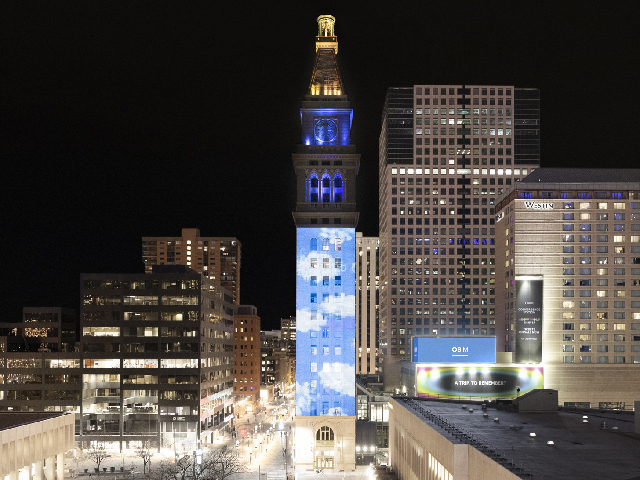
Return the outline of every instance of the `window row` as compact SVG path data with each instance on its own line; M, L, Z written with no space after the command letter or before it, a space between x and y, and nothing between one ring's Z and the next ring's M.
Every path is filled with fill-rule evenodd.
M326 203L330 202L339 203L343 202L346 197L344 182L341 174L337 173L332 177L328 174L324 173L320 179L316 173L312 173L306 181L305 196L305 200L309 202L321 202Z

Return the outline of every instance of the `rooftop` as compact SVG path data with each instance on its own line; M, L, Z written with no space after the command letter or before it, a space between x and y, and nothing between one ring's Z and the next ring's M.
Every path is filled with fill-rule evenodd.
M591 183L605 183L609 182L620 183L635 183L640 182L640 169L602 169L572 168L538 168L526 177L522 179L519 183L531 183L535 182L552 183L578 184Z
M634 433L634 412L601 411L597 410L561 411L550 413L520 413L497 410L489 405L485 413L478 405L457 403L401 397L393 397L401 404L454 443L468 443L507 468L524 478L530 478L527 474L533 475L537 478L562 479L609 478L633 480L640 477L640 435ZM553 445L548 445L547 441L553 441ZM482 413L488 414L486 419Z
M35 422L57 417L65 414L61 412L2 412L0 415L0 430L4 430Z

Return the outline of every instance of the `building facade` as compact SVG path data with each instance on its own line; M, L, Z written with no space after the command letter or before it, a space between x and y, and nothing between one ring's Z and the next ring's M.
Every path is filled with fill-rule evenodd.
M378 325L379 303L379 239L375 237L363 237L359 231L356 235L356 276L357 286L355 291L356 295L356 374L378 374Z
M30 479L37 480L44 480L65 479L65 466L64 457L65 453L74 448L74 419L73 415L37 412L39 413L0 413L0 477L10 480Z
M76 340L76 310L60 307L24 307L22 322L0 323L0 351L9 352L35 352L39 351L62 352L73 352Z
M537 170L507 190L498 200L496 207L496 317L504 327L496 335L498 348L521 354L523 332L530 336L527 329L532 316L541 320L541 361L545 372L545 387L559 390L559 403L569 406L579 405L600 408L630 408L640 388L640 170L582 169L544 169ZM541 281L542 315L523 315L519 297L529 293L517 288L522 281Z
M297 232L296 311L296 407L295 433L297 449L295 453L297 469L320 468L353 469L355 464L355 229L358 218L356 207L356 179L360 158L350 140L352 110L345 92L337 62L338 43L334 31L335 17L323 15L318 18L318 34L316 38L316 57L310 85L300 110L302 141L292 156L297 180L297 197L296 210L293 214Z
M495 201L509 187L539 166L539 90L503 86L445 85L419 85L411 88L390 88L387 93L382 119L379 171L380 186L379 197L381 255L380 260L380 345L385 386L396 389L399 376L399 363L410 358L410 340L413 335L493 335L500 329L495 316Z
M231 292L233 296L233 301L237 306L240 302L240 285L241 243L234 237L201 237L199 229L195 228L183 228L180 237L142 237L142 254L146 273L151 273L153 265L184 265L216 282Z
M257 314L257 310L255 306L239 305L234 316L233 353L233 364L234 374L233 393L236 404L243 404L242 411L255 411L260 398L261 370L261 351L260 318Z
M281 338L287 345L287 349L290 355L292 355L295 359L296 351L296 317L292 317L286 318L282 318L280 322L281 324L280 335L281 333Z
M231 293L200 274L182 266L159 266L150 274L85 274L81 275L82 390L80 442L100 441L115 449L132 447L143 441L150 441L153 446L188 452L216 439L221 429L226 428L233 416L232 367L233 306Z

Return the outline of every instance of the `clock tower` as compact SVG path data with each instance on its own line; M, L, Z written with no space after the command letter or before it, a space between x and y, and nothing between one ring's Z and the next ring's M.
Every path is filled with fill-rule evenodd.
M297 333L295 450L296 468L304 471L309 468L355 470L355 245L358 214L356 207L356 178L360 160L350 136L353 113L343 85L337 61L338 45L334 30L335 17L321 14L318 18L318 34L316 38L316 58L308 90L300 110L302 141L292 156L297 182L296 209L293 213L297 234L296 289L296 311Z

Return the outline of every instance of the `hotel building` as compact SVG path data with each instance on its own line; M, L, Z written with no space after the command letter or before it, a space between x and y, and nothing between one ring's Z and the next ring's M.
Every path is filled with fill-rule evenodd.
M542 168L537 170L506 190L496 201L496 266L496 323L503 326L496 333L498 350L515 351L518 357L518 336L525 327L523 322L530 319L518 309L518 281L542 281L542 308L541 325L542 347L541 362L544 368L545 388L558 389L560 405L602 408L630 408L640 389L640 170Z

